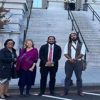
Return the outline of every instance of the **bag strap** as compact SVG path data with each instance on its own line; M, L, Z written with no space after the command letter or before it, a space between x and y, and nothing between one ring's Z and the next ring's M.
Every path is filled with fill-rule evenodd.
M71 43L71 45L76 52L76 49Z
M86 53L85 51L84 60L85 62L86 60ZM71 45L76 52L76 49L71 43Z

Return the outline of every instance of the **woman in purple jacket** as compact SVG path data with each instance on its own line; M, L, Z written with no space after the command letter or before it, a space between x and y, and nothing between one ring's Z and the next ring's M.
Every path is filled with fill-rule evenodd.
M18 57L17 61L17 65L16 69L19 73L19 80L18 84L20 92L20 95L23 95L24 88L26 85L26 95L29 95L29 91L30 91L32 85L34 85L36 73L36 65L38 58L38 50L35 48L34 47L33 41L29 39L25 41L25 48L22 48L20 51L19 57Z

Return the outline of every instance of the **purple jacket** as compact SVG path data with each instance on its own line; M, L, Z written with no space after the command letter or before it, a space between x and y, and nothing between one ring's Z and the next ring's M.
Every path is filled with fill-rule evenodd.
M35 48L31 49L33 50L27 51L25 50L27 49L22 48L20 51L19 57L17 59L16 69L18 72L21 68L22 69L26 71L31 67L34 62L36 63L38 59L38 50Z

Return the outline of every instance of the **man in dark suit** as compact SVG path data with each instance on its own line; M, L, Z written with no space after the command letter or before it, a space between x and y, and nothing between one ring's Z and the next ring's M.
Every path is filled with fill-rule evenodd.
M43 95L45 92L47 79L48 73L50 74L50 78L49 85L50 95L54 95L54 90L56 77L56 73L58 69L58 62L61 57L61 47L56 44L56 40L54 36L49 36L47 42L47 44L41 46L39 53L40 63L40 72L41 76L40 85L40 94L38 95Z

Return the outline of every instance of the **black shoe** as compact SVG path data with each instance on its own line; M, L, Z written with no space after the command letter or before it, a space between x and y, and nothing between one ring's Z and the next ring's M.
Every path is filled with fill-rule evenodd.
M78 95L83 97L84 95L84 93L80 92L78 92Z
M41 96L45 94L40 92L38 95L39 96Z
M3 94L1 97L0 95L0 99L5 99L5 96Z
M19 94L19 97L25 97L25 95L21 94Z
M26 97L33 96L31 94L27 94L25 95Z
M64 96L68 95L68 92L64 92Z
M70 86L73 86L73 80L70 81Z
M11 96L7 94L4 95L6 98L9 97Z
M31 94L30 93L26 93L26 96L31 96Z
M64 96L68 95L68 91L65 91L64 94Z
M65 96L68 95L68 92L65 92L61 94L61 96Z
M54 92L50 92L50 95L54 96Z

